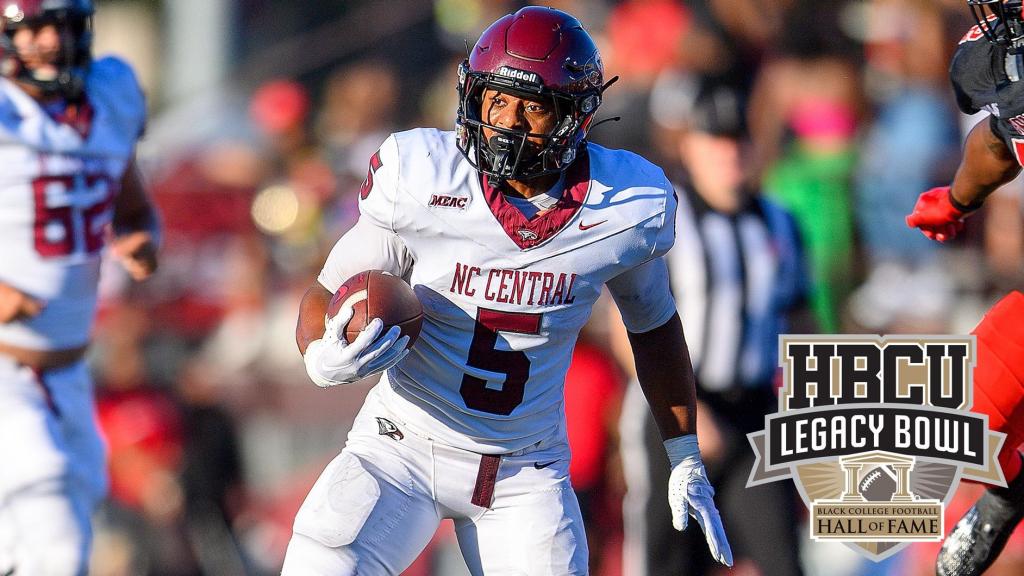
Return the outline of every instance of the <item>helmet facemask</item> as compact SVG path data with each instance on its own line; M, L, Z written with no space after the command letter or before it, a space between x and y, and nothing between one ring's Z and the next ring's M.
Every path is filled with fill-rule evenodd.
M979 28L988 41L1001 47L1014 54L1024 53L1024 20L1022 20L1022 0L967 0L968 5Z
M601 100L600 86L577 95L543 86L538 75L502 67L498 72L473 72L466 60L459 67L459 106L457 114L457 145L473 167L490 178L492 182L506 180L522 181L562 172L575 160L578 148L586 138L587 130ZM557 120L555 126L549 134L539 134L496 126L482 119L483 95L487 88L519 97L551 103ZM483 132L485 128L494 133L487 142Z
M19 10L16 4L11 4L0 16L1 31L0 38L0 53L3 59L0 63L0 73L15 80L35 87L45 95L58 95L76 102L83 96L86 73L91 62L92 24L91 10L79 9L45 9L37 15L27 15ZM60 37L59 53L53 64L56 68L55 74L44 70L32 70L23 62L17 52L13 39L18 30L28 27L37 30L47 25L54 25Z

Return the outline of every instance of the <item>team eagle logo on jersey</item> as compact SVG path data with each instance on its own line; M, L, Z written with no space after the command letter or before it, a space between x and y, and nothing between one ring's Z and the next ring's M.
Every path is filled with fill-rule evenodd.
M517 235L524 241L529 241L536 240L540 237L536 233L526 228L522 228L517 231Z
M376 417L377 424L378 422L379 435L386 435L397 441L400 441L404 439L404 435L396 425L387 419L380 417Z

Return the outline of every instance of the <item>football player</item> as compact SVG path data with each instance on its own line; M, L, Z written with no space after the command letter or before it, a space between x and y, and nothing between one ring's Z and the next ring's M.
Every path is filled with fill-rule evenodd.
M341 385L385 370L379 384L370 392L341 453L326 467L297 514L283 574L398 574L418 556L443 518L453 518L463 554L472 574L587 574L588 552L579 507L570 485L562 387L574 343L604 285L611 290L628 329L640 380L663 438L672 470L667 497L680 530L693 515L717 561L731 565L732 557L700 456L695 431L694 377L662 256L674 242L675 195L662 170L635 154L603 148L585 141L606 87L602 63L593 40L573 16L551 8L529 7L499 19L484 32L459 70L457 131L418 129L391 135L372 159L359 199L360 219L337 243L301 305L296 337L310 377L320 386ZM344 341L344 328L353 312L345 308L324 324L331 295L347 278L365 269L381 269L408 280L424 307L420 338L412 348L396 326L385 331L377 318L352 342Z
M1024 22L1020 0L966 0L977 23L961 40L951 62L950 75L959 107L967 114L988 111L990 118L977 124L967 136L962 160L951 185L933 189L921 194L906 224L920 229L924 235L941 243L953 238L963 229L963 220L982 206L988 195L1020 174L1024 151ZM937 559L937 574L961 576L980 574L991 565L1024 515L1024 485L1019 448L1024 439L1024 294L1014 291L990 309L973 332L977 338L977 361L974 373L975 393L973 411L988 414L990 427L1007 435L998 457L1008 486L990 488L956 525L944 543Z
M83 358L95 316L100 256L108 235L113 236L112 248L133 278L142 280L155 270L158 223L134 164L134 149L144 126L145 106L142 92L130 67L120 60L90 58L92 0L4 0L0 17L0 242L0 450L0 574L67 576L85 574L91 537L90 514L106 490L105 454L94 419L92 382Z

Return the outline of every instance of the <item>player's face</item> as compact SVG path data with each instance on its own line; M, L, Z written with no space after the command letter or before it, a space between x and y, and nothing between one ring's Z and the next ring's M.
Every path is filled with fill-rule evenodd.
M486 123L503 128L524 131L533 134L550 134L556 124L556 118L553 103L523 98L490 89L486 89L483 94L482 117ZM545 144L543 139L539 137L530 137L527 141L538 149L542 148ZM484 138L489 141L495 134L494 130L484 127L483 132Z
M58 72L57 63L60 53L61 41L59 32L55 24L46 24L37 27L27 26L22 27L15 31L12 40L19 58L23 62L25 67L37 74L51 72L55 78Z

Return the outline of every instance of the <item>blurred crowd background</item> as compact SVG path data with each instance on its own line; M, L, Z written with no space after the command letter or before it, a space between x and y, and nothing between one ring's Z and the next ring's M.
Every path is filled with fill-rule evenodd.
M370 382L323 391L307 380L293 337L298 304L335 241L357 218L356 196L370 157L389 132L420 126L453 129L456 104L456 67L486 25L524 3L492 0L99 0L95 51L122 55L135 66L147 90L151 115L140 159L166 228L160 273L143 285L133 285L112 265L102 278L103 307L91 356L99 391L98 414L111 451L112 494L100 517L92 573L101 576L274 574L280 566L296 509L325 464L339 451ZM965 235L947 246L929 242L902 222L920 192L951 181L966 128L979 119L962 117L955 108L945 71L958 40L973 23L963 0L555 0L543 3L577 15L599 42L608 75L621 78L608 92L598 118L622 117L596 128L592 141L644 154L675 177L681 170L679 139L696 100L711 86L727 88L747 112L742 162L746 179L791 212L798 225L812 282L807 307L821 333L967 333L993 301L1011 288L1024 286L1024 240L1019 185L1007 186L969 220ZM616 422L628 371L611 351L616 322L598 309L578 348L567 386L573 478L588 518L595 575L622 575L622 502L624 486ZM839 546L811 543L801 527L799 545L804 574L930 574L937 545L919 545L876 565ZM463 574L449 523L407 575ZM1024 572L1024 543L1015 538L993 573ZM966 485L950 509L947 531L980 489ZM769 569L742 560L731 574L762 575ZM793 498L795 514L804 521L804 506Z

